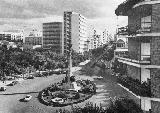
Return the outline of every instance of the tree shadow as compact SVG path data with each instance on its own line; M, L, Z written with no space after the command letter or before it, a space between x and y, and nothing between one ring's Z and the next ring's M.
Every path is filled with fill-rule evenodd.
M1 94L0 95L13 95L26 94L30 94L35 93L39 93L39 91L35 91L37 92L30 92L18 93L13 93Z

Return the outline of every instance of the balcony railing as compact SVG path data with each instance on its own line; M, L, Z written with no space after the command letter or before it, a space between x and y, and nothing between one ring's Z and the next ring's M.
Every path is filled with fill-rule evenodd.
M150 55L142 55L141 58L141 62L146 62L146 63L151 61Z
M117 34L121 35L125 34L124 35L128 34L128 26L126 26L124 27L118 28L118 30Z
M126 56L119 55L117 58L121 60L122 60L135 63L142 64L150 64L151 58L150 60L150 55L142 55L140 60L136 59L137 58L133 59L133 57L128 56L130 55L124 55Z

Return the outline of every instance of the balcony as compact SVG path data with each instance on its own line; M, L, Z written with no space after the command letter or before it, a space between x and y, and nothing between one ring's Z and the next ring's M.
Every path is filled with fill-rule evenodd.
M119 28L118 27L118 31L117 34L120 35L127 35L128 33L128 26L123 27Z
M151 63L150 56L151 55L141 55L141 60L137 60L139 59L137 57L129 56L131 55L121 56L119 55L117 58L120 60L129 62L139 64L145 64L143 65L147 64L146 65Z

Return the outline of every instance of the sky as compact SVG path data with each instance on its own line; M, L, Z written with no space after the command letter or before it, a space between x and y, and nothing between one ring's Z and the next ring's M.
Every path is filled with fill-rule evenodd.
M9 30L22 29L29 30L33 28L40 30L42 30L42 23L48 22L63 21L63 12L66 11L73 11L79 13L83 15L88 19L89 23L93 25L96 30L102 31L105 29L109 31L111 34L115 33L117 25L119 26L123 26L127 25L127 17L118 17L118 20L115 14L115 10L118 6L121 3L126 0L0 0L0 31L5 31Z

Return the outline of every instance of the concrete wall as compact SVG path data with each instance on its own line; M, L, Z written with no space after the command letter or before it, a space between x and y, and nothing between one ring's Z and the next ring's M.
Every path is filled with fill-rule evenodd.
M132 79L136 79L140 80L140 76L141 72L140 74L141 71L139 70L141 69L133 66L128 65L127 69L128 75L128 76L134 78Z
M146 83L149 78L150 80L150 70L149 69L145 69L141 68L141 82L142 82L146 81Z
M151 102L152 113L159 113L160 111L160 102L156 102L152 101Z
M160 4L155 4L153 5L152 6L152 32L160 32Z
M153 96L151 97L160 98L160 69L151 69L151 91ZM152 37L151 40L151 64L154 65L160 65L160 37ZM157 113L160 112L160 102L152 102L152 109L153 113Z
M128 41L128 46L129 44L128 49L130 56L130 58L138 60L140 60L140 48L141 50L140 41L138 39L134 38L129 38Z

